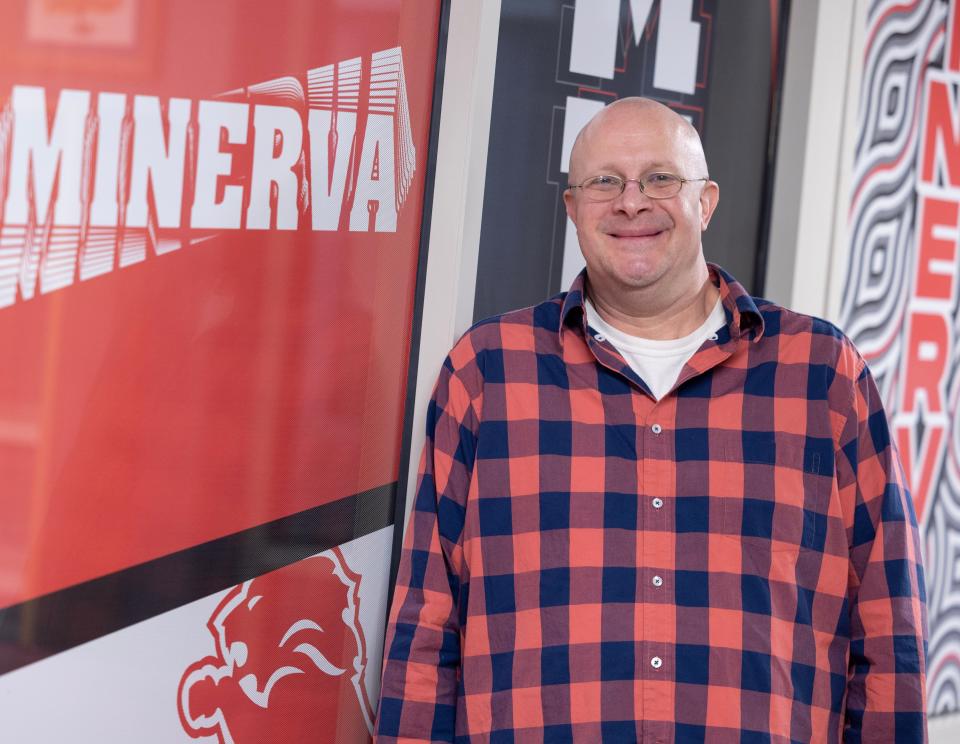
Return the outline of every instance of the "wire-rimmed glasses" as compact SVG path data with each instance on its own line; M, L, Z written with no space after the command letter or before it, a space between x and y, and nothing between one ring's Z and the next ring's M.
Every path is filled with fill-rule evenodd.
M588 178L579 184L570 184L568 188L581 190L587 198L593 201L609 201L623 193L627 183L635 182L643 193L652 199L666 199L677 195L685 183L693 181L709 181L708 177L689 179L683 178L674 174L663 172L654 172L645 175L638 179L625 179L615 175L607 174L599 175Z

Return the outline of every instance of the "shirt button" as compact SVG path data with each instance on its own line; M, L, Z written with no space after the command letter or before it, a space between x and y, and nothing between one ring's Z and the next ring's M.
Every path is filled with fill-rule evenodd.
M713 341L718 341L719 337L717 333L713 333L709 338Z
M598 342L602 342L604 341L606 337L601 333L597 333L596 335L595 333L595 340Z
M661 425L657 424L653 424L651 428L651 429L654 434L658 435L662 432L662 428Z
M663 504L663 500L658 497L652 498L652 506L656 509L662 508Z
M661 658L656 656L651 659L651 666L655 669L661 668L663 662Z
M658 576L654 576L652 579L652 583L655 587L659 587L663 585L663 581L662 577Z

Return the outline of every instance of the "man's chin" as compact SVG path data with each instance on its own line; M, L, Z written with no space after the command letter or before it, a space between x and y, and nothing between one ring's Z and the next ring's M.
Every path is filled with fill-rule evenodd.
M623 290L640 290L648 288L667 278L671 268L666 256L659 252L652 251L643 255L630 256L626 261L624 256L607 255L598 257L600 261L588 262L588 276L593 283Z
M591 273L588 268L588 276L592 284L610 288L619 292L645 290L657 284L663 275L650 272L618 272L614 273L604 272L599 282L596 278L596 273Z
M618 283L622 289L629 290L645 290L654 287L657 283L659 277L652 277L647 274L642 276L625 276L617 278Z
M659 264L650 262L634 262L627 266L617 267L612 273L612 277L620 286L632 289L643 289L654 285L663 280L667 272L665 267Z

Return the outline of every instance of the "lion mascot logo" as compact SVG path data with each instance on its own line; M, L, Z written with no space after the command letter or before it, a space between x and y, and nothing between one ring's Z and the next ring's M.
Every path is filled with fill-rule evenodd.
M335 548L233 587L218 606L207 624L218 654L194 662L184 673L178 690L178 708L183 729L194 738L217 735L220 744L263 744L267 742L355 742L367 740L372 732L373 711L364 681L367 663L366 645L358 614L360 576L349 569L340 550Z

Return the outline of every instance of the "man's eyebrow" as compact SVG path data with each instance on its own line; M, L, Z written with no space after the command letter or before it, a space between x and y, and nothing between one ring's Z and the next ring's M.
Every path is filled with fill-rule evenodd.
M676 164L665 161L658 160L646 164L640 170L640 174L645 174L653 172L661 172L665 171L672 172L676 172L678 168ZM594 174L619 174L623 172L621 167L612 163L604 163L591 169Z

